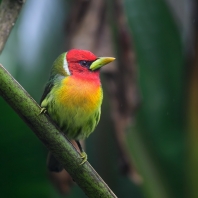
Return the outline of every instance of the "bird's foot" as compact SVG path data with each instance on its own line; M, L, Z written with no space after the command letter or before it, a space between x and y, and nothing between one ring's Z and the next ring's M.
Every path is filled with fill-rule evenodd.
M47 112L46 108L41 108L41 110L39 114L39 115L43 113L45 114Z
M88 158L86 153L84 151L80 153L82 161L80 164L81 165L82 165L86 162Z

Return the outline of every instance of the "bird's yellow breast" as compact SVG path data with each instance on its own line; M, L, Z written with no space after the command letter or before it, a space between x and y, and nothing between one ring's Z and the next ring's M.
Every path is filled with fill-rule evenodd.
M62 80L61 86L57 90L57 100L62 106L67 108L67 110L81 111L78 113L87 115L91 114L95 111L101 106L102 100L102 89L100 85L100 83L96 83L86 79L79 79L72 76L69 76Z

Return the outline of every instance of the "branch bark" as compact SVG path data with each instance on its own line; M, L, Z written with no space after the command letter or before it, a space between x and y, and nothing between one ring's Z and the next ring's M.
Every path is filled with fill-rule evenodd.
M1 4L0 5L0 41L0 53L1 53L4 47L8 37L11 31L13 26L14 26L15 22L17 19L21 9L24 1L18 0L12 1L14 0L2 0Z
M11 75L0 64L0 94L6 101L30 127L36 135L52 153L63 165L65 169L69 172L73 179L82 189L88 197L93 197L95 198L100 197L111 198L116 196L111 190L108 186L91 166L88 162L81 166L79 165L81 161L80 155L70 142L66 138L52 123L50 119L47 115L43 114L39 115L40 109L39 105L34 101L31 97Z

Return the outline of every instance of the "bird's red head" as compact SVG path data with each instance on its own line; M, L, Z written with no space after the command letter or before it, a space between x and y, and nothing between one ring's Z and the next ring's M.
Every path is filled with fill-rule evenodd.
M116 58L106 57L98 57L89 51L85 50L73 49L69 51L68 51L66 55L66 59L69 71L71 75L81 74L85 75L84 74L88 75L89 74L93 75L93 73L98 74L101 67L113 61Z
M74 75L77 73L87 73L93 72L90 70L90 66L95 60L96 62L97 58L94 54L89 51L85 50L73 49L69 51L68 51L66 55L66 58L70 72Z

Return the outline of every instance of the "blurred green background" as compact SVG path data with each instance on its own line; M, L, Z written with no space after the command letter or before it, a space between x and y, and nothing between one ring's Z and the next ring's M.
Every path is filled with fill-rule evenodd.
M126 135L127 146L143 180L143 185L136 185L127 177L121 174L118 167L117 151L110 117L109 98L104 96L101 121L94 134L87 139L86 144L89 161L118 197L125 198L165 198L198 197L198 173L196 169L198 162L193 160L198 152L193 146L196 142L190 132L198 129L191 122L192 114L197 116L196 107L197 102L191 104L191 93L190 88L193 68L193 55L197 55L195 49L196 33L194 29L196 22L193 14L195 9L193 1L155 0L123 0L129 30L133 39L138 73L138 82L141 95L141 104L136 116L133 125L128 128ZM0 57L0 62L30 94L35 100L39 102L53 62L59 54L68 49L65 40L65 27L71 4L69 0L50 1L44 0L27 0ZM47 197L51 198L66 197L66 195L60 195L51 183L49 179L46 167L47 150L27 126L0 96L0 109L1 113L0 126L1 135L0 142L1 159L0 168L0 197ZM67 196L71 198L78 197L86 197L83 192L78 186L74 185ZM188 152L196 154L187 156ZM190 108L195 112L191 113Z

